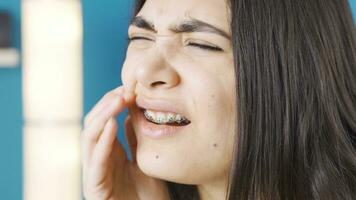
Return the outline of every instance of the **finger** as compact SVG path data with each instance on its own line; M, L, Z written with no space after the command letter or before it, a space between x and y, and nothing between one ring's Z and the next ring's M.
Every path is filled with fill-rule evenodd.
M93 162L95 162L97 166L103 167L107 166L107 162L109 159L111 153L112 153L114 145L114 141L117 140L116 135L118 128L117 122L116 122L114 118L111 118L106 125L104 130L98 141L97 145L95 147L93 154ZM124 158L126 157L124 151L122 155L116 155Z
M91 156L93 149L99 139L100 133L101 135L106 124L110 118L115 116L125 108L125 103L122 97L119 97L119 99L115 101L111 104L107 106L104 110L99 113L97 117L93 119L92 123L86 128L84 129L83 134L83 153L86 161L87 160L88 161Z
M89 164L90 168L89 170L90 176L91 179L95 181L92 184L97 185L103 181L110 173L111 168L112 166L110 162L109 156L111 153L113 149L113 145L116 138L117 126L117 124L113 118L110 118L106 124L104 129L94 150L93 151L93 155L91 159Z
M135 133L132 125L131 118L129 115L125 120L125 135L129 145L129 147L131 154L132 158L132 162L136 162L136 157L137 145L137 141Z
M130 102L134 100L135 92L135 90L137 82L134 78L132 78L127 80L126 79L124 86L124 97L127 102Z
M122 163L122 162L127 160L127 158L124 148L121 143L120 143L118 139L114 141L114 148L111 156L113 156L112 160L116 160L116 162Z
M86 127L89 123L90 124L94 117L110 103L112 99L119 95L119 96L124 95L124 87L122 86L119 87L105 94L102 98L93 108L86 116L84 120L84 124Z
M84 148L83 137L83 130L81 133L81 138L82 138L80 142L81 155L80 157L82 173L82 179L83 183L86 183L87 170L88 166L87 153L86 149Z
M85 127L86 126L87 126L98 113L103 109L110 103L111 99L116 98L116 96L125 94L124 93L124 89L123 86L121 86L105 94L101 99L94 107L86 116L84 120Z

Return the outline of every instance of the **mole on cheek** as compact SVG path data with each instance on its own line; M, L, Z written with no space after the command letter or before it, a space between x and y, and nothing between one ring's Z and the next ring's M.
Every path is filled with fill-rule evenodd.
M214 143L213 146L216 147L217 147L217 143Z
M154 157L157 159L160 157L157 155Z

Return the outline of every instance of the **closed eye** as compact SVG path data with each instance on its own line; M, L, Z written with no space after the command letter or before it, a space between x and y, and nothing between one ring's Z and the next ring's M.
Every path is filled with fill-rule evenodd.
M152 41L154 40L144 37L136 36L134 37L130 37L129 36L128 41L141 40L145 40Z
M196 47L204 50L215 51L222 51L224 50L220 48L215 46L205 45L197 43L188 43L188 46ZM128 38L129 41L142 40L153 41L152 39L144 37L136 36L134 37Z
M191 46L199 48L206 50L215 51L224 51L220 48L215 46L206 45L195 43L188 43L188 46Z

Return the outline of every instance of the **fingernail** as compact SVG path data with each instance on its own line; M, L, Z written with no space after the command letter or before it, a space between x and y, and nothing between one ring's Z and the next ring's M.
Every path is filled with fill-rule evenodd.
M118 98L114 98L116 99L110 104L115 107L116 106L118 105L119 101L122 101L123 99L123 97L122 96L118 96Z

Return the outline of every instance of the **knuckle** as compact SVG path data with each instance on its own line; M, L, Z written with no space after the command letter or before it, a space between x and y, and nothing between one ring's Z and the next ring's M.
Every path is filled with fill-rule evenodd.
M111 101L117 97L115 96L119 95L114 93L114 92L108 92L107 95L106 93L102 99L102 102L105 104L109 103Z
M108 92L104 95L103 99L107 99L111 98L116 95L115 92L116 91L110 91Z
M123 92L124 91L124 87L123 86L119 86L121 87L118 87L112 90L113 92L118 93Z

